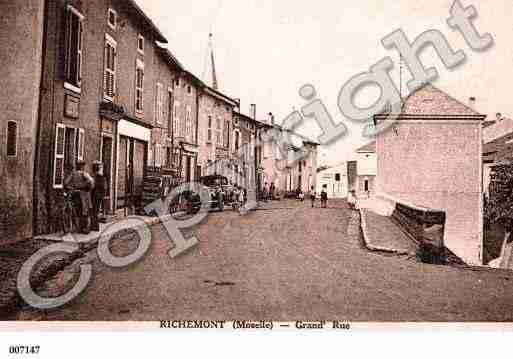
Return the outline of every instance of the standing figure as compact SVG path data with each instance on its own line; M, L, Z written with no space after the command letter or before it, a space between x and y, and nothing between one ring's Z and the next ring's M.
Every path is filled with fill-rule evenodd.
M268 183L266 181L263 188L263 190L262 197L263 201L267 201L269 193Z
M316 193L314 189L314 186L311 186L310 193L309 192L311 203L311 207L313 208L315 207Z
M93 174L95 186L91 194L92 200L91 223L91 231L100 231L99 222L99 217L100 209L104 209L103 205L104 199L107 194L107 190L108 184L103 172L103 165L100 161L93 162Z
M75 210L79 217L79 232L85 234L90 234L89 222L90 212L92 208L91 191L94 187L94 180L85 169L85 161L78 161L76 165L76 169L73 169L64 182L64 189L72 192L72 199Z
M323 187L320 195L321 199L321 207L323 208L327 208L327 205L328 195L326 190L325 187Z
M269 198L270 200L274 200L275 198L275 186L273 181L270 186L269 194Z

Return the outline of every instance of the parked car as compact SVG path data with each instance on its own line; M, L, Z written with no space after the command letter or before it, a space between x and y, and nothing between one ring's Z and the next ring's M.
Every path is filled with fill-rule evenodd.
M225 205L230 205L234 200L233 196L234 188L229 182L226 177L219 175L210 175L208 176L204 176L199 179L199 182L206 188L209 193L210 202L210 209L216 209L220 211L224 210ZM191 212L196 212L200 210L201 206L201 202L199 194L194 194L191 198Z

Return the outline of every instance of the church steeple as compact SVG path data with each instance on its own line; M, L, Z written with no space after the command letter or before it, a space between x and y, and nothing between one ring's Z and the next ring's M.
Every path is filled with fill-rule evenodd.
M211 32L209 35L209 43L210 55L211 69L212 75L211 73L212 79L212 88L216 90L218 89L218 83L216 71L214 55L213 39L213 35Z

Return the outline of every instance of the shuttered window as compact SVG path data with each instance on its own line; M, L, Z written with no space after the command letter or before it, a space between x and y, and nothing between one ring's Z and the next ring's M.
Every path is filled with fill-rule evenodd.
M66 130L65 126L61 124L57 124L56 129L55 142L54 165L54 176L53 180L54 188L63 188L64 178L65 156L65 138Z
M12 157L13 157L17 156L18 136L18 126L17 122L13 121L8 121L7 126L7 156Z
M114 99L116 90L116 51L117 45L116 41L106 34L105 50L104 59L104 97L107 99L112 101Z
M139 59L136 64L136 80L135 103L135 108L137 112L143 112L143 101L144 79L144 65Z
M191 136L193 131L192 130L192 112L190 107L191 106L187 107L186 116L186 135L189 142L192 142Z
M157 83L156 87L155 106L155 112L156 120L157 124L162 124L164 121L165 116L164 99L164 95L163 86L161 83Z
M80 161L84 160L84 156L85 142L84 144L85 138L85 133L84 129L80 129L78 130L77 139L77 159Z
M180 128L179 123L180 125L179 109L180 103L177 101L175 101L174 104L173 123L173 133L175 137L181 137Z
M212 142L212 116L208 116L208 123L207 138L207 142L210 143Z
M83 16L76 9L71 6L68 6L66 16L66 65L65 72L66 82L80 89L81 81L82 66L83 54L82 42L83 30Z

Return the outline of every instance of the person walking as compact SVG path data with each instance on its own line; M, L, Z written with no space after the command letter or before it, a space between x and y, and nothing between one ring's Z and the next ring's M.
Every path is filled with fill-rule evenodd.
M326 190L324 186L321 191L320 198L321 196L321 207L323 208L327 208L327 205L328 195Z
M101 161L97 161L93 163L94 188L91 193L92 200L91 223L91 231L100 231L99 222L99 218L100 210L104 208L103 203L104 199L107 194L108 185L107 180L103 172L103 165Z
M85 161L77 161L76 166L66 178L64 182L64 186L65 190L72 191L72 199L75 210L79 218L78 229L80 233L86 234L90 234L90 212L92 208L91 191L94 187L94 180L85 169Z
M269 194L269 191L268 184L266 181L263 188L263 201L266 202L267 202Z
M271 201L275 199L275 186L273 181L270 186L269 194L269 198Z
M313 208L315 207L316 193L314 189L314 186L311 186L311 189L309 194L310 196L311 203L311 207Z

